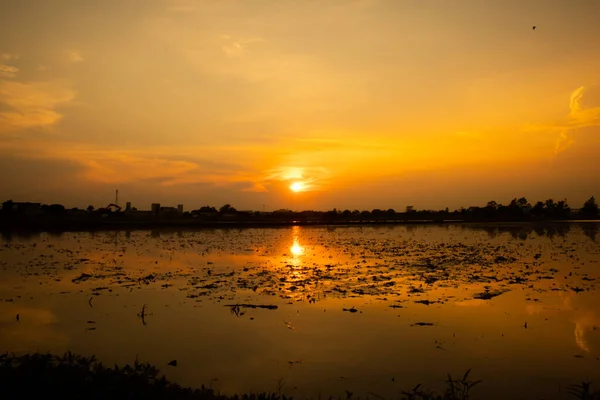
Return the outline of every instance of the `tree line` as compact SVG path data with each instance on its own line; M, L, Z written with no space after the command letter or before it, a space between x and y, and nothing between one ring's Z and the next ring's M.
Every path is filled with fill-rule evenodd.
M317 219L325 221L356 221L389 220L436 220L501 221L555 220L578 219L596 219L600 218L598 205L594 197L586 201L580 209L574 211L565 200L555 201L551 199L544 201L539 201L532 205L525 197L511 199L510 204L504 205L494 201L489 201L484 207L476 207L462 208L452 211L447 208L442 210L416 210L409 206L405 211L399 212L394 209L352 210L340 210L336 208L328 211L302 211L280 210L267 213L257 211L251 212L238 212L231 204L226 204L218 209L210 206L204 206L190 212L191 217L198 217L217 218L224 215L233 216L263 218L290 218L298 220Z
M451 220L472 221L525 221L581 219L600 219L599 208L594 196L586 201L580 209L574 211L566 200L556 201L550 199L532 204L525 197L515 198L505 205L492 200L482 207L461 208L450 212L448 208L441 210L418 210L408 207L402 213L393 209L351 210L340 210L336 208L328 211L317 211L309 210L303 211L279 210L270 212L250 211L239 211L229 203L217 208L207 205L182 214L148 215L143 218L194 219L212 221L224 220L259 221L355 222L388 221L447 221ZM34 218L75 218L84 220L102 217L123 219L132 218L141 213L134 209L129 214L123 210L95 209L91 205L86 209L68 209L59 204L33 206L29 203L15 203L10 200L3 203L0 215L5 219Z

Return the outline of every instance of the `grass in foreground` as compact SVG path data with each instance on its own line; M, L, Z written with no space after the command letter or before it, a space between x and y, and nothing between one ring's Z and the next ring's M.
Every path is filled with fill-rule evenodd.
M0 398L59 398L64 400L77 399L167 399L180 400L184 399L205 400L292 400L281 393L266 393L225 396L209 388L203 386L199 389L185 388L166 379L155 366L137 361L132 365L109 367L104 366L93 357L83 357L69 352L62 356L47 354L31 354L20 356L5 354L0 356ZM444 392L440 394L431 392L418 385L410 390L400 392L400 400L472 400L471 391L480 381L471 381L468 370L461 379L454 379L449 374ZM591 382L584 382L579 385L570 386L568 392L572 398L583 400L600 400L600 391L593 391ZM352 394L348 391L345 400L351 400Z

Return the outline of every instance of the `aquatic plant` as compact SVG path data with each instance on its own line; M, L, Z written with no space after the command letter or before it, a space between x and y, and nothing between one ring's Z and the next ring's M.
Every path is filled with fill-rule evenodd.
M28 354L20 356L6 354L0 355L0 387L2 391L0 397L5 398L60 398L65 400L78 399L159 399L244 400L287 400L288 398L282 394L261 393L238 396L224 396L213 390L203 386L199 389L185 388L169 381L162 375L157 367L137 360L131 365L106 367L93 356L86 357L68 352L62 356L47 354Z
M402 400L468 400L470 397L470 393L474 386L482 382L479 380L475 381L469 380L470 371L472 370L468 369L462 378L454 379L449 373L446 382L446 389L443 394L435 394L422 388L420 384L408 391L402 391Z
M0 354L0 384L2 398L59 398L67 400L74 399L147 399L242 400L293 400L283 393L284 385L283 380L279 380L277 390L273 393L263 393L226 396L208 387L202 386L198 389L186 388L167 380L156 366L136 360L132 365L106 367L93 356L87 357L68 352L62 356L36 353L18 356L10 354ZM400 400L471 400L471 390L482 381L470 379L470 369L461 378L455 379L449 373L444 392L440 394L424 389L420 384L400 393ZM593 391L591 382L585 381L578 385L568 386L568 394L579 400L600 400L600 391ZM352 392L346 391L345 396L338 396L337 400L350 400L355 398ZM178 363L174 360L166 364L176 368ZM374 393L368 393L382 400L387 400Z
M584 381L578 385L570 385L568 388L568 393L580 400L600 400L600 391L592 391L592 382L588 381Z

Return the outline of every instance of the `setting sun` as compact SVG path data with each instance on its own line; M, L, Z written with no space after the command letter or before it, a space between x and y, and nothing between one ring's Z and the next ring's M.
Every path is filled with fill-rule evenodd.
M292 191L297 192L299 192L303 190L304 188L304 184L300 182L293 182L289 187Z

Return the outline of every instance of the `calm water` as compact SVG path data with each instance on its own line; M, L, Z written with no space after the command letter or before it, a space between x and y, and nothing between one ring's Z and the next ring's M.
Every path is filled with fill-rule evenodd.
M433 389L442 387L447 372L457 376L472 368L472 378L485 380L473 393L483 398L565 398L565 386L588 378L600 382L600 294L596 288L600 274L600 246L595 237L599 226L591 223L536 227L521 224L503 228L481 225L307 228L184 231L41 234L28 237L4 235L0 243L0 351L22 352L45 351L60 353L69 350L86 355L96 354L104 363L129 363L137 358L160 366L168 377L184 385L209 385L224 393L279 390L294 396L344 395L346 389L363 398L371 392L387 398L420 382ZM228 307L237 304L276 306L268 308ZM165 366L172 359L178 360L178 367Z

